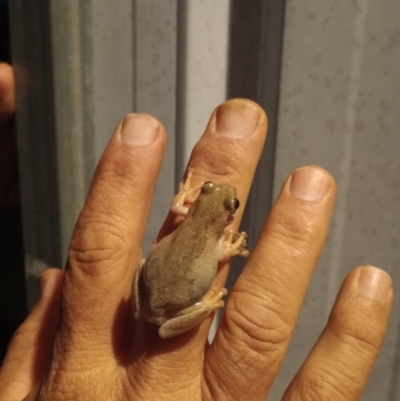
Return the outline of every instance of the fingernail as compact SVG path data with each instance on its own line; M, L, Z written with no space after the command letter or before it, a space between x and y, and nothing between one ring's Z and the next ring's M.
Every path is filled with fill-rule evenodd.
M290 184L290 191L293 196L302 200L311 201L315 201L320 200L324 197L328 190L328 178L326 174L321 170L313 167L304 167L293 171Z
M144 146L154 141L158 135L159 127L159 123L153 118L146 114L142 114L138 113L136 114L132 113L127 115L124 119L121 133L121 137L122 141L131 145L138 146Z
M222 135L233 138L243 138L252 134L258 125L260 117L260 112L259 108L248 101L236 99L225 102L216 109L216 131Z
M392 287L392 281L389 275L384 271L378 268L371 266L367 266L360 268L358 280L358 288L361 293L368 298L380 301L383 301L387 299L389 292Z

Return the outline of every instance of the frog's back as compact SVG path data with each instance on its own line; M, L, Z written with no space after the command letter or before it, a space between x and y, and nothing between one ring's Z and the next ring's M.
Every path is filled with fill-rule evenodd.
M206 227L199 226L196 230L186 230L184 226L178 228L178 232L164 238L149 254L144 269L144 280L146 292L146 307L150 309L154 315L164 315L170 311L182 309L199 301L210 289L215 278L218 261L218 251L213 233L209 232Z

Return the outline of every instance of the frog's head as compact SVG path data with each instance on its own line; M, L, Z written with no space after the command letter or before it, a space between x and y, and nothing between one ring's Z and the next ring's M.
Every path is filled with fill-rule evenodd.
M225 223L225 226L232 222L239 207L240 203L236 196L236 188L229 184L215 184L211 182L207 182L203 184L199 198L199 203L201 203L201 209L203 209L213 221L218 220Z

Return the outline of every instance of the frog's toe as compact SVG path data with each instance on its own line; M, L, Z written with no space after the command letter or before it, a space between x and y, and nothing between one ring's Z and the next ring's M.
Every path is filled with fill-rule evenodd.
M223 288L218 290L214 289L211 289L205 297L207 300L215 303L222 302L222 306L224 305L223 301L220 301L228 292L226 288Z

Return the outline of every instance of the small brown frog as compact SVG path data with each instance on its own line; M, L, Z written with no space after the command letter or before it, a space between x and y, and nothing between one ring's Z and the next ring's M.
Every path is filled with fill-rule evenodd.
M222 297L227 293L227 289L216 290L212 288L219 262L226 260L235 255L247 257L249 252L245 248L247 234L225 229L233 220L239 205L235 189L232 185L207 182L201 186L200 194L190 207L185 206L199 186L191 189L190 182L193 170L189 170L186 181L180 185L180 192L175 196L171 209L173 213L186 215L185 219L173 232L154 244L146 259L141 262L136 271L132 291L134 317L138 319L143 315L148 321L160 326L159 331L160 337L167 338L189 331L200 323L215 309L223 306Z

